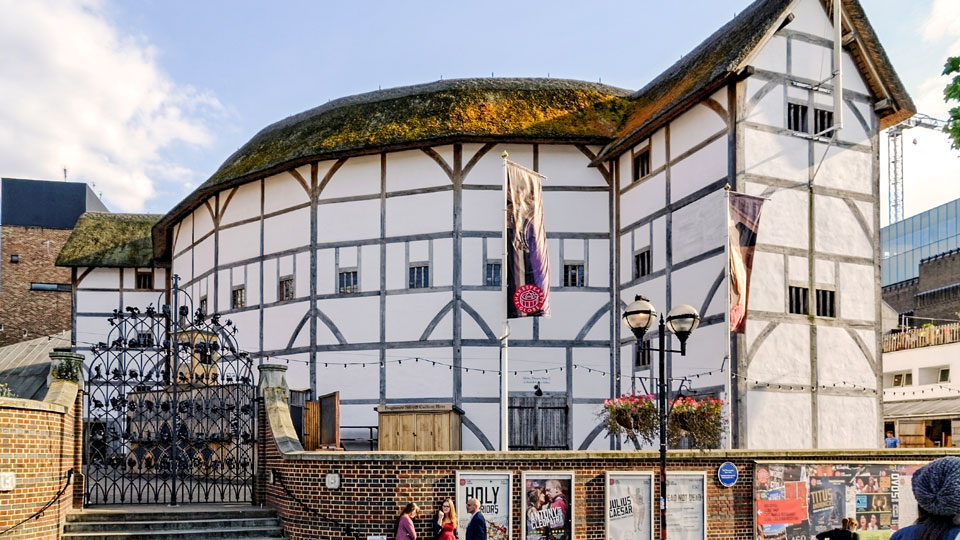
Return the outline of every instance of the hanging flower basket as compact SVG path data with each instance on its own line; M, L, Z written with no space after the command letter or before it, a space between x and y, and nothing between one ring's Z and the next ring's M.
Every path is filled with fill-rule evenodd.
M657 409L652 395L643 395L625 394L618 398L605 400L600 415L609 436L624 436L632 442L638 450L642 441L650 445L656 438L658 433L658 420Z

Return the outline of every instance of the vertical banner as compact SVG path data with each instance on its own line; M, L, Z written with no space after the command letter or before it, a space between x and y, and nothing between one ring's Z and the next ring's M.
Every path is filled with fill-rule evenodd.
M840 527L843 517L854 517L860 524L857 534L861 540L888 540L899 528L914 523L917 517L917 505L912 493L911 485L912 475L922 463L761 463L756 464L754 486L756 538L767 540L789 540L793 538L813 538L818 534Z
M606 510L606 540L653 540L653 515L652 508L653 473L607 472L605 496Z
M574 474L570 472L530 472L523 474L522 479L524 500L522 506L525 523L523 529L523 540L572 540L573 536L574 513L573 498Z
M706 511L705 507L706 493L706 473L671 473L667 472L667 538L674 540L706 540Z
M487 539L492 540L509 540L511 527L511 509L510 492L512 481L512 473L506 472L456 472L456 495L455 499L457 507L459 538L466 539L466 530L472 518L466 508L466 500L471 497L478 499L479 504L479 510L486 522L487 528Z
M728 215L727 213L730 302L730 330L735 333L744 333L746 317L749 283L757 237L757 232L762 204L764 199L739 193L728 191Z
M550 290L549 265L546 236L543 224L542 189L542 177L536 172L506 160L506 226L507 259L506 263L507 285L507 319L534 316L550 317L549 294Z

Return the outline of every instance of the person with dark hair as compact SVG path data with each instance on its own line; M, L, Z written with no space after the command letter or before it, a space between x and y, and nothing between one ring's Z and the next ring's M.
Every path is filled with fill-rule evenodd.
M957 540L960 536L960 481L960 457L950 456L935 460L918 469L912 476L912 489L918 505L919 516L915 524L901 529L894 533L890 540Z
M395 530L395 540L417 540L417 534L414 526L413 519L418 518L419 508L414 502L409 502L404 508L397 519Z
M834 529L829 531L822 532L816 535L816 540L858 540L859 536L854 532L858 527L856 518L843 518L841 528Z

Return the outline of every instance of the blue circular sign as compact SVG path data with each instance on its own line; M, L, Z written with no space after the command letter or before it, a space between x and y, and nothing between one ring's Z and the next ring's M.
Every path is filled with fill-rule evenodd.
M725 487L732 487L737 482L739 475L739 471L735 464L729 461L723 463L718 467L717 476L720 483Z

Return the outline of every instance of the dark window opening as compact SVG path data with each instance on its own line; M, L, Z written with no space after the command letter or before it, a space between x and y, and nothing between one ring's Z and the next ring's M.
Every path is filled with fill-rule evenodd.
M241 309L245 307L245 290L243 287L239 287L232 290L231 299L231 305L232 309Z
M634 255L634 278L640 278L649 275L652 271L652 255L650 250L648 249Z
M69 284L49 283L31 282L30 286L30 290L40 291L61 292L72 292L72 286Z
M564 264L563 287L585 287L585 275L584 264Z
M350 271L340 271L338 277L338 290L339 294L353 294L359 292L358 281L358 270L352 270Z
M789 286L789 313L806 315L809 314L809 308L808 289L804 287L799 287Z
M644 340L641 344L637 344L636 348L635 363L637 369L646 369L650 367L651 363L651 352L649 340Z
M501 276L502 267L500 262L488 262L485 269L484 284L486 286L494 286L498 287L502 285Z
M835 291L818 289L816 292L816 314L820 317L828 317L832 318L836 317L835 302Z
M279 288L278 292L279 300L290 300L294 298L295 290L293 276L282 278L279 282Z
M828 110L820 109L815 108L814 121L814 133L818 134L822 133L832 127L833 127L833 112Z
M140 348L148 348L154 346L154 335L150 332L138 332L137 342Z
M135 280L136 284L136 289L141 290L149 290L153 289L154 277L152 272L137 272Z
M409 288L413 289L416 288L427 288L430 286L429 281L429 265L418 265L409 267Z
M207 312L207 297L201 297L199 304L199 310L201 314L206 314Z
M808 106L794 103L788 103L787 110L787 119L788 129L796 132L809 133L808 116Z
M15 264L19 263L19 256L20 255L15 254L11 255L10 260L11 263Z
M636 181L649 175L651 171L650 153L650 149L646 148L633 157L633 180Z
M948 383L950 378L950 368L941 368L939 372L938 379L938 383Z

